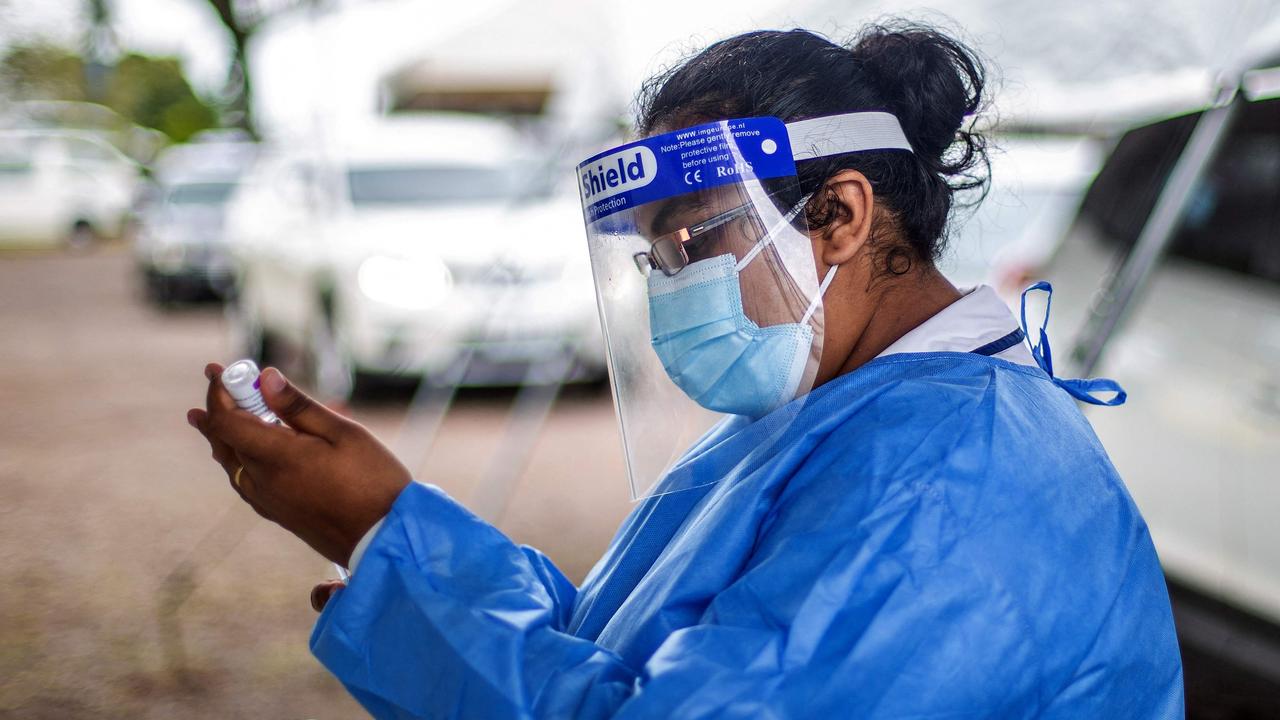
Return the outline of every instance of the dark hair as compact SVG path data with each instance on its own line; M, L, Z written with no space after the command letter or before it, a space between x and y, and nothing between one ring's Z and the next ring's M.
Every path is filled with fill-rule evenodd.
M865 27L846 48L807 30L749 32L715 43L683 63L646 81L638 99L637 127L647 136L658 128L673 129L726 118L772 116L789 121L856 111L884 110L897 116L914 151L871 151L814 159L797 164L802 193L816 193L828 179L843 169L857 169L868 178L889 223L900 239L889 244L875 238L884 272L906 274L917 260L932 263L941 253L956 191L978 189L976 204L985 193L989 168L984 137L973 130L973 118L982 107L986 73L977 55L962 43L932 28L899 20ZM839 208L829 195L814 196L806 211L810 229L820 230L834 220Z

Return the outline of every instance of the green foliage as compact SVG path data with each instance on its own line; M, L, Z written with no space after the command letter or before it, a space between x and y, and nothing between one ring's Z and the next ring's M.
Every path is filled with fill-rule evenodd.
M6 96L20 100L39 99L84 100L86 95L84 68L80 58L64 49L53 45L39 43L28 45L17 45L11 48L0 61L0 80L4 83Z
M65 49L45 44L15 46L0 59L0 77L5 95L18 100L38 99L100 102L138 125L158 129L177 142L183 142L196 132L218 126L218 115L214 108L195 94L184 76L180 62L175 58L127 54L120 58L113 68L106 68L103 97L91 97L86 77L86 67L81 57Z
M129 53L118 62L107 85L106 104L139 125L159 129L178 142L184 141L196 132L213 127L218 123L215 111L196 96L183 75L180 62L173 58L153 58Z

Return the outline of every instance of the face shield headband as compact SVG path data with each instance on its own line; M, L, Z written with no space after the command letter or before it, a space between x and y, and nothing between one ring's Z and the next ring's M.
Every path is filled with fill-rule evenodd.
M865 111L800 120L783 125L786 149L778 137L768 137L750 152L740 144L724 157L699 165L682 163L678 171L659 178L659 156L642 140L595 155L578 166L579 183L586 221L589 225L615 213L677 194L702 190L751 178L762 180L795 174L795 162L857 152L881 150L913 151L897 118L888 112ZM666 134L672 142L658 148L659 153L678 152L684 157L686 144L696 152L698 127ZM774 118L751 118L743 120L728 120L699 127L725 126L725 131L762 132L757 126L782 124Z

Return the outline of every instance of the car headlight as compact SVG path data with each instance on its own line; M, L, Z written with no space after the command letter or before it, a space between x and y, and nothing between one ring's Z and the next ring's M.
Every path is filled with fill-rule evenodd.
M361 292L371 300L409 310L428 310L440 305L448 296L452 288L452 276L447 266L437 258L400 259L382 255L376 255L365 259L357 270L357 284Z

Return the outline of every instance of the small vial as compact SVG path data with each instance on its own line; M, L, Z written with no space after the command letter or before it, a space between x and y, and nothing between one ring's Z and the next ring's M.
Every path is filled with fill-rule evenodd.
M267 406L260 390L260 370L251 359L243 359L233 363L225 368L221 376L222 383L235 402L237 406L252 413L264 421L277 424L282 422Z
M222 383L235 402L237 406L253 414L266 422L278 424L283 423L266 404L260 388L260 370L251 359L243 359L233 363L225 368L221 376ZM341 581L345 583L349 581L349 572L335 562L334 567Z

